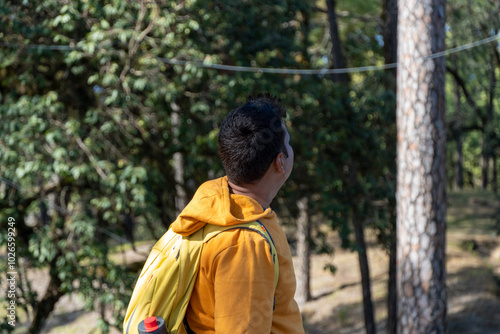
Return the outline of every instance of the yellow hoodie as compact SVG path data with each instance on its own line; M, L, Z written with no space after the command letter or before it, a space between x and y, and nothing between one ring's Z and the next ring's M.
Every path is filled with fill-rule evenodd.
M268 245L264 238L257 233L244 229L234 229L219 234L204 245L200 261L200 267L186 316L189 326L196 334L215 333L221 334L230 333L253 333L257 334L274 333L292 334L297 333L304 333L300 311L294 299L296 281L289 246L285 235L276 220L276 214L269 208L264 210L258 202L247 196L230 194L226 176L215 180L209 181L201 185L191 201L182 212L172 226L173 231L186 237L208 224L227 226L259 220L263 223L272 237L278 254L279 276L277 287L274 292L274 267Z

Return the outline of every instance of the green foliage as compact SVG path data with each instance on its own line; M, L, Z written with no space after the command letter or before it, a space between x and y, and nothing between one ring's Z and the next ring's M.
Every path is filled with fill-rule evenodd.
M257 66L302 66L295 63L295 54L300 51L296 35L302 28L301 11L308 11L308 6L299 1L251 4L234 1L213 4L193 1L180 4L174 1L145 2L115 1L105 4L94 0L73 2L39 1L20 3L0 2L2 41L9 44L0 48L1 139L0 174L16 187L3 183L0 192L1 221L12 215L18 220L19 248L33 267L49 267L51 277L59 282L62 293L78 292L86 302L86 308L100 310L104 307L112 310L113 318L102 319L100 327L106 332L110 326L120 326L136 274L109 260L109 249L117 242L108 235L132 239L134 227L156 238L163 233L175 216L175 188L172 159L173 153L180 152L185 156L184 174L186 191L191 195L201 182L223 173L217 154L218 125L227 112L256 91L284 92L292 83L282 77L266 78L259 74L239 73L227 74L190 66L166 65L161 58L189 59ZM174 111L180 115L180 124L174 127L171 116ZM49 314L36 314L41 323ZM35 45L64 45L60 49Z
M345 247L351 247L352 214L374 227L381 244L388 245L395 188L395 95L384 86L388 73L359 73L352 76L349 87L339 87L327 76L299 76L221 71L201 68L194 65L168 65L164 58L257 67L322 68L328 66L330 50L327 15L303 1L142 1L29 1L19 2L0 0L0 110L0 176L0 222L12 216L18 221L20 257L28 259L31 267L49 267L51 277L59 279L63 293L79 292L89 309L109 308L114 317L102 319L100 325L105 333L111 326L120 326L136 274L110 260L110 250L124 239L158 238L175 218L175 188L173 154L180 151L184 158L183 174L188 198L205 179L224 175L217 154L218 125L225 115L251 95L266 91L279 97L288 110L287 124L296 156L294 172L274 205L285 222L293 221L297 214L296 201L306 194L310 199L310 211L316 219L339 231ZM370 0L339 3L339 26L344 54L350 67L383 63L379 1ZM480 127L487 105L488 73L492 68L487 54L479 49L458 55L458 74L464 78L477 106L471 106L462 95L463 112L461 128ZM481 6L460 0L449 7L450 43L458 45L479 38L492 27L483 22L493 22L494 12L488 1L480 1ZM466 168L477 178L479 156L484 148L479 133L467 133L465 144ZM497 117L484 131L489 134L489 151L496 152L500 130ZM330 250L325 237L318 233L317 249ZM27 289L25 300L37 299ZM477 16L465 15L471 5ZM178 125L172 118L175 113L181 119Z
M482 175L481 166L483 157L498 159L500 143L500 114L498 110L498 80L500 72L500 60L499 56L500 49L498 43L490 43L479 47L447 57L447 66L450 74L447 78L448 83L447 118L449 125L449 141L456 141L457 134L463 135L464 153L465 185L469 187L480 186ZM453 47L482 39L499 33L499 26L500 9L497 3L485 0L472 2L466 1L455 1L448 6L448 15L447 47ZM450 166L454 166L457 159L453 154L448 160ZM451 89L452 83L458 85L458 98L456 92Z

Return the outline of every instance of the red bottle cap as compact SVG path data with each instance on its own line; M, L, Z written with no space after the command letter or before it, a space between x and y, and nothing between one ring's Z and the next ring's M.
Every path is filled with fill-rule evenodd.
M157 320L155 316L152 316L145 319L144 322L146 332L152 332L158 329L159 328L158 325Z

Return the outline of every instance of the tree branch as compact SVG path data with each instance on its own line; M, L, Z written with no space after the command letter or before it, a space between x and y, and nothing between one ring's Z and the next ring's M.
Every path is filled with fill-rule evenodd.
M78 145L85 153L89 159L95 169L102 179L107 180L108 177L98 164L95 158L88 148L86 146L82 140L78 135L76 139Z
M465 82L462 78L458 73L458 71L454 69L449 66L446 66L446 68L447 72L451 74L461 89L465 96L467 101L471 107L475 110L478 115L481 115L481 110L477 106L466 86Z
M134 32L129 42L129 49L128 60L121 73L119 77L121 82L125 82L125 75L129 72L132 67L132 60L134 57L140 44L153 28L158 15L156 1L152 0L148 3L153 3L153 16L148 25L140 34L139 33L142 24L146 13L145 2L146 1L142 0L141 3L141 7L138 20L137 20ZM127 94L130 94L130 89L128 86L124 86L124 89ZM138 34L139 36L135 39Z

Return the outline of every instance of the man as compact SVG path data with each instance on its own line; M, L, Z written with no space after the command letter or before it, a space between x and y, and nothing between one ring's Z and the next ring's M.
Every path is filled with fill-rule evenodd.
M271 202L290 174L293 166L294 152L289 142L290 137L282 119L286 117L286 112L276 99L267 95L249 99L245 104L232 111L222 123L218 139L219 151L227 176L207 182L200 186L193 198L173 224L172 229L179 234L188 236L208 224L227 226L260 220L272 237L278 254L279 274L276 289L274 277L275 273L268 242L258 233L246 229L236 228L219 234L205 244L201 254L200 267L186 315L187 324L195 334L214 333L281 333L285 334L304 333L300 312L294 297L296 283L291 254L285 235L276 220L276 214L270 207Z

